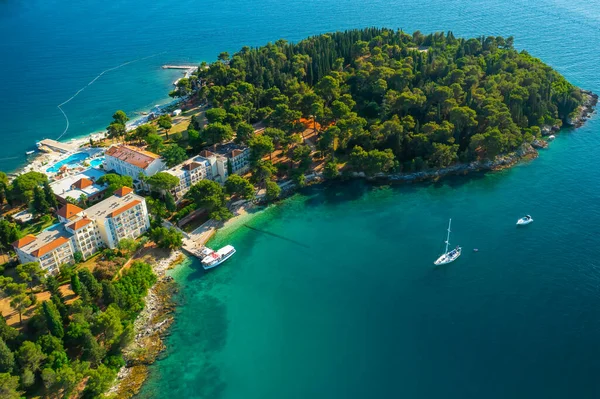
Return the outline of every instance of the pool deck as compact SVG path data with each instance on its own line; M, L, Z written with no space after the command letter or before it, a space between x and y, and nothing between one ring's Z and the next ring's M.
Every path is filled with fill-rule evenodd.
M49 139L44 139L39 142L40 145L48 148L54 151L65 154L75 151L79 148L74 145L66 143L62 143L55 140Z

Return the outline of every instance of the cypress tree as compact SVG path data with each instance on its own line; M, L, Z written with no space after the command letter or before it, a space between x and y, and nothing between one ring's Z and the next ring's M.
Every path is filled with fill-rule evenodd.
M34 188L33 199L31 204L35 212L42 214L47 214L50 210L50 206L47 201L43 189L38 186Z
M83 269L78 272L78 277L82 284L88 291L92 298L97 298L100 296L102 289L101 285L88 269Z
M64 335L62 320L58 310L55 305L52 301L44 301L43 304L43 312L45 316L49 332L55 337L62 338Z
M0 338L0 373L10 373L13 369L15 364L14 359L14 355L8 347L2 338Z
M173 212L177 209L175 201L171 193L169 192L167 192L165 198L165 202L166 208L169 212Z
M46 201L49 205L51 207L55 209L59 208L58 207L58 202L55 195L48 182L49 181L45 181L43 184L43 189L45 196Z
M71 289L75 294L80 295L81 289L81 284L77 274L73 274L71 277Z

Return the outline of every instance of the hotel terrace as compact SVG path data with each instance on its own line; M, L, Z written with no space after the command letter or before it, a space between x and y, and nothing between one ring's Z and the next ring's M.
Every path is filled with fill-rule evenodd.
M34 262L39 262L42 268L53 274L57 273L60 265L74 262L74 254L80 252L85 260L103 247L115 248L120 240L124 238L136 238L145 232L150 226L149 218L144 198L135 194L131 188L124 187L116 191L114 195L85 210L68 203L58 210L57 214L60 222L41 232L38 236L28 235L12 243L21 263Z

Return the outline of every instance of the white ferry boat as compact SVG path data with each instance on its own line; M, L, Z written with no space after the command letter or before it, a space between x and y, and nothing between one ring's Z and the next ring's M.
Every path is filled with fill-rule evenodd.
M234 255L236 251L234 247L230 245L226 245L226 246L216 251L209 248L204 248L201 253L203 257L201 262L204 269L207 270L214 268L218 266Z

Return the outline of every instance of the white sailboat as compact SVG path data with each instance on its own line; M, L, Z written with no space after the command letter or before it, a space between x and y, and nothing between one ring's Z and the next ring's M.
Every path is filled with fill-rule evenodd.
M456 260L461 254L462 249L459 245L454 249L448 252L449 244L450 244L449 240L451 229L451 218L449 222L447 238L445 242L446 245L444 254L443 254L433 263L436 265L442 265L450 263Z

